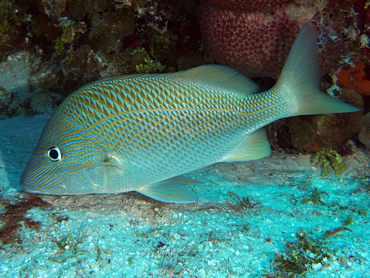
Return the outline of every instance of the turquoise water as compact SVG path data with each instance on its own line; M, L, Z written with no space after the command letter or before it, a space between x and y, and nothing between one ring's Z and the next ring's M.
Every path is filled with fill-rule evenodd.
M39 196L51 206L35 206L41 203L32 199L27 204L19 199L29 199L29 195L21 192L18 183L21 172L39 137L48 115L27 118L14 118L0 122L0 164L2 229L11 223L17 213L24 212L23 218L19 220L19 229L4 237L8 244L2 244L0 249L0 272L3 277L261 277L266 274L278 273L272 262L279 254L289 256L288 244L291 250L302 234L317 242L319 247L327 248L328 257L307 266L309 277L366 277L370 268L369 246L370 240L368 207L370 202L368 192L355 178L363 175L369 157L363 149L357 149L355 155L344 157L344 164L347 170L342 176L331 175L325 179L321 179L320 170L315 167L310 156L275 153L267 159L245 163L218 164L186 175L203 183L189 187L197 197L197 203L186 205L174 205L157 202L135 193L115 195L94 195L65 197ZM305 249L305 255L314 258L320 254ZM14 212L5 214L8 204L19 204L11 208ZM317 200L313 197L314 191L319 192ZM324 238L328 230L333 234ZM20 211L21 204L28 207ZM40 222L38 226L31 223Z
M115 195L53 196L26 194L19 185L20 176L50 115L46 114L27 118L17 117L0 121L0 277L232 277L286 277L290 275L313 277L370 277L370 211L369 153L362 145L349 142L354 153L343 158L346 171L340 176L331 174L322 179L322 168L314 164L312 155L273 152L269 158L251 162L217 164L186 175L202 183L188 186L197 198L194 204L165 204L135 193ZM9 55L0 67L0 109L10 99L5 93L14 92L9 110L13 109L17 114L50 112L52 106L62 99L58 94L48 94L56 87L69 90L79 81L83 83L96 78L119 74L127 70L161 69L165 65L151 60L143 47L119 57L138 61L115 61L116 57L106 49L99 51L81 47L80 43L87 43L89 31L82 20L71 20L63 14L54 18L52 10L39 11L28 17L28 6L12 1L7 1L14 17L7 17L24 23L16 27L24 33L21 41L29 44L40 56L33 56L24 51ZM159 43L160 56L166 56L165 64L169 67L176 65L185 68L212 61L205 53L204 46L192 29L195 25L184 25L180 16L174 23L176 28L168 36L168 45L177 44L186 48L168 52ZM365 32L366 22L362 23L362 33L354 27L366 19L365 1L356 1L365 8L356 12L341 10L348 18L342 23L347 42L351 42L358 53L363 52L363 59L368 53ZM75 32L64 45L69 63L51 64L40 60L44 49L57 54L57 41L53 37L56 30L62 31L67 34L75 26ZM167 23L164 12L147 7L136 12L140 25L145 27L149 23L161 32ZM57 29L49 28L46 38L30 31L36 22L39 28L44 24L34 20L40 12L47 23L60 24ZM117 45L116 53L122 54L123 47L139 47L140 37L131 37L133 45ZM111 5L121 5L112 20L118 20L126 1L114 1ZM59 80L57 71L67 71L72 80ZM174 61L170 58L187 52L191 55ZM193 20L197 16L189 11L186 15ZM24 11L12 9L15 2ZM48 22L46 14L50 14L55 23ZM178 1L181 12L186 3ZM196 2L189 0L188 6L197 6ZM10 37L7 47L17 39ZM335 8L340 2L329 1ZM116 40L117 33L107 37ZM24 101L32 96L32 104ZM94 1L96 5L110 2ZM353 42L364 43L361 48ZM49 7L47 1L42 1L45 7ZM350 62L348 57L341 62ZM324 1L313 1L315 5ZM176 27L182 30L178 35ZM55 5L54 10L62 9ZM167 58L172 64L166 64ZM188 50L185 46L190 41Z

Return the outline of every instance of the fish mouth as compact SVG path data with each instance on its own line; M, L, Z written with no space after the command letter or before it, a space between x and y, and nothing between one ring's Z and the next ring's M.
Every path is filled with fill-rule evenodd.
M38 190L34 188L29 186L26 184L22 182L20 182L20 185L23 189L25 193L35 194L48 195L56 195L54 194L46 191L40 190Z
M30 193L41 193L39 192L33 188L24 183L25 182L20 181L20 185L23 189L25 192Z
M25 183L23 178L22 177L19 183L24 192L29 193L42 194L46 194L41 191L30 186L26 183Z

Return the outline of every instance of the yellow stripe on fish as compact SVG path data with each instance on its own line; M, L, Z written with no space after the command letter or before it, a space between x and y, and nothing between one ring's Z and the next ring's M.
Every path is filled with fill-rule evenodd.
M246 161L263 158L270 155L270 146L265 132L262 127L278 119L299 115L350 112L359 110L319 91L319 74L317 52L317 32L307 23L296 39L280 78L271 90L257 94L258 88L252 81L230 68L218 65L206 65L178 73L133 75L102 80L84 86L72 94L60 105L47 124L21 178L21 184L27 192L61 195L116 193L136 191L161 201L186 203L195 200L181 185L196 183L179 175L219 162Z

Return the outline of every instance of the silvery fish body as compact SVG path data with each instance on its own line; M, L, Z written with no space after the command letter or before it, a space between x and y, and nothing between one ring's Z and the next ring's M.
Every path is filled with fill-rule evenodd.
M270 154L270 146L265 133L261 127L278 119L297 115L348 112L357 111L353 107L327 95L319 91L319 81L316 48L316 33L312 27L306 25L295 42L281 77L274 88L266 92L256 94L258 88L253 82L230 68L214 65L203 66L182 72L166 74L148 75L134 75L103 80L85 86L76 91L67 98L52 116L46 126L21 178L21 184L26 191L46 194L69 195L99 193L116 193L135 191L165 202L190 202L194 199L178 184L193 183L179 175L219 162L244 161L263 158Z

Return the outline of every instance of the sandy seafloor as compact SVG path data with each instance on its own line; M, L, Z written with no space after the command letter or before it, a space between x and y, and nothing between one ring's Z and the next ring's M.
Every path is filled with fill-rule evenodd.
M370 216L367 212L370 204L370 195L355 178L366 175L368 156L364 150L357 149L355 155L344 157L344 164L347 170L341 177L333 175L323 179L308 155L289 155L274 152L271 157L254 162L219 164L187 174L203 184L190 186L197 198L197 203L184 205L164 204L136 194L74 196L70 197L39 196L53 206L46 208L31 208L25 216L41 223L39 230L23 226L16 242L0 246L0 277L259 277L272 272L271 260L278 254L284 254L287 242L294 242L298 231L312 232L315 237L322 238L326 231L341 227L348 216L353 217L353 223L344 230L326 238L325 245L332 253L332 257L321 264L317 264L307 273L307 277L370 277ZM22 192L18 183L22 171L49 115L27 118L21 117L0 121L0 161L1 213L5 212L4 207L9 203L15 204L29 195ZM237 199L227 192L232 192L243 198L249 196L251 203L258 203L250 209L236 208ZM315 203L307 202L315 188L324 194L320 194L321 202Z
M343 159L347 171L341 176L331 175L322 180L320 168L316 168L310 155L291 155L273 152L271 157L255 162L219 164L186 175L203 183L189 186L196 196L196 203L183 205L161 203L134 193L111 195L63 196L59 197L38 195L51 206L26 208L27 200L33 200L30 194L22 193L19 183L20 176L27 161L36 144L49 115L42 115L28 118L19 117L0 121L0 236L6 244L0 242L0 277L268 277L273 277L272 260L278 255L287 254L287 242L297 242L296 234L312 233L311 237L318 239L331 253L330 258L315 265L305 274L309 277L370 277L370 211L370 187L365 188L356 178L370 175L369 156L365 149L353 147L356 153ZM21 95L26 95L30 68L27 64L19 63L12 64L8 61L0 67L0 85ZM342 227L347 218L352 216L353 222L341 231L323 239L325 232ZM249 197L251 208L239 207L235 193L242 199ZM309 201L315 189L319 192L321 201L314 203ZM28 225L39 221L41 225ZM23 221L21 212L26 212ZM307 253L311 258L316 255Z

